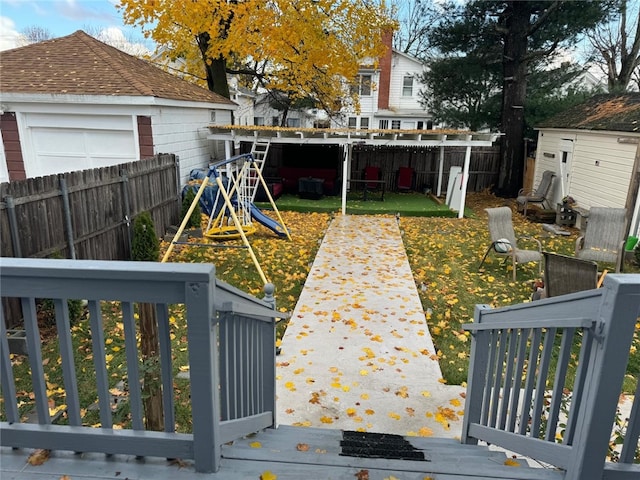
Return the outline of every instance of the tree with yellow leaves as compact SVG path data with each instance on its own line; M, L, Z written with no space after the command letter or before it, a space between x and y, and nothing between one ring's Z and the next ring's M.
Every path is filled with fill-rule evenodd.
M358 90L345 88L345 81L355 81L359 67L365 63L373 64L384 52L382 32L395 28L395 24L387 14L385 4L364 0L274 0L266 2L261 0L194 0L186 2L177 2L173 0L121 0L120 6L126 23L141 27L146 37L152 38L163 50L167 60L182 59L185 72L199 79L206 79L208 89L229 98L226 73L250 77L252 85L288 93L292 100L311 98L330 113L340 109L340 99ZM356 96L353 101L358 104Z

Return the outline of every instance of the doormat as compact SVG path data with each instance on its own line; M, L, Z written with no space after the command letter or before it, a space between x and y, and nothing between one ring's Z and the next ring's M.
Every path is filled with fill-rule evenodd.
M345 456L371 458L396 459L405 460L428 461L425 457L423 452L415 448L413 445L400 435L350 431L343 431L343 438L340 443L342 449L340 455Z

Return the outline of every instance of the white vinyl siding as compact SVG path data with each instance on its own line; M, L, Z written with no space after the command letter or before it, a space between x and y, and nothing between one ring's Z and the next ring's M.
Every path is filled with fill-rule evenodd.
M625 207L626 198L637 145L618 142L618 138L626 135L613 132L571 132L555 129L540 131L536 157L536 168L534 182L534 187L538 185L544 170L553 170L558 176L561 156L561 142L574 138L574 142L570 178L570 194L580 207L588 209L593 206L614 207ZM561 193L558 179L554 179L554 204L561 201Z

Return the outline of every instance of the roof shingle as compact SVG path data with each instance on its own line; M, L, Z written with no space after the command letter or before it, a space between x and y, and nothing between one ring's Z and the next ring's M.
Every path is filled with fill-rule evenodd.
M564 128L594 130L602 130L628 132L640 132L640 93L630 92L629 93L596 95L585 102L568 109L540 123L537 128Z
M232 101L220 95L178 78L143 60L132 56L97 40L79 29L70 35L6 51L0 52L0 92L52 94L126 96L143 96L186 101L195 101L233 105Z

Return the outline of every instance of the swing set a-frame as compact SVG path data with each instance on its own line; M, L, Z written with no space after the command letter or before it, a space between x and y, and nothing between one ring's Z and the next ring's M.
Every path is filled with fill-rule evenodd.
M182 234L194 209L199 206L200 199L208 186L216 185L215 199L204 236L212 239L221 240L241 238L264 284L268 281L248 240L247 236L255 232L254 220L273 230L276 234L291 240L290 234L262 175L263 162L257 162L252 153L248 153L229 158L211 165L196 194L161 262L166 262ZM263 189L278 219L278 223L266 215L252 203L260 185ZM214 247L220 245L210 244Z

